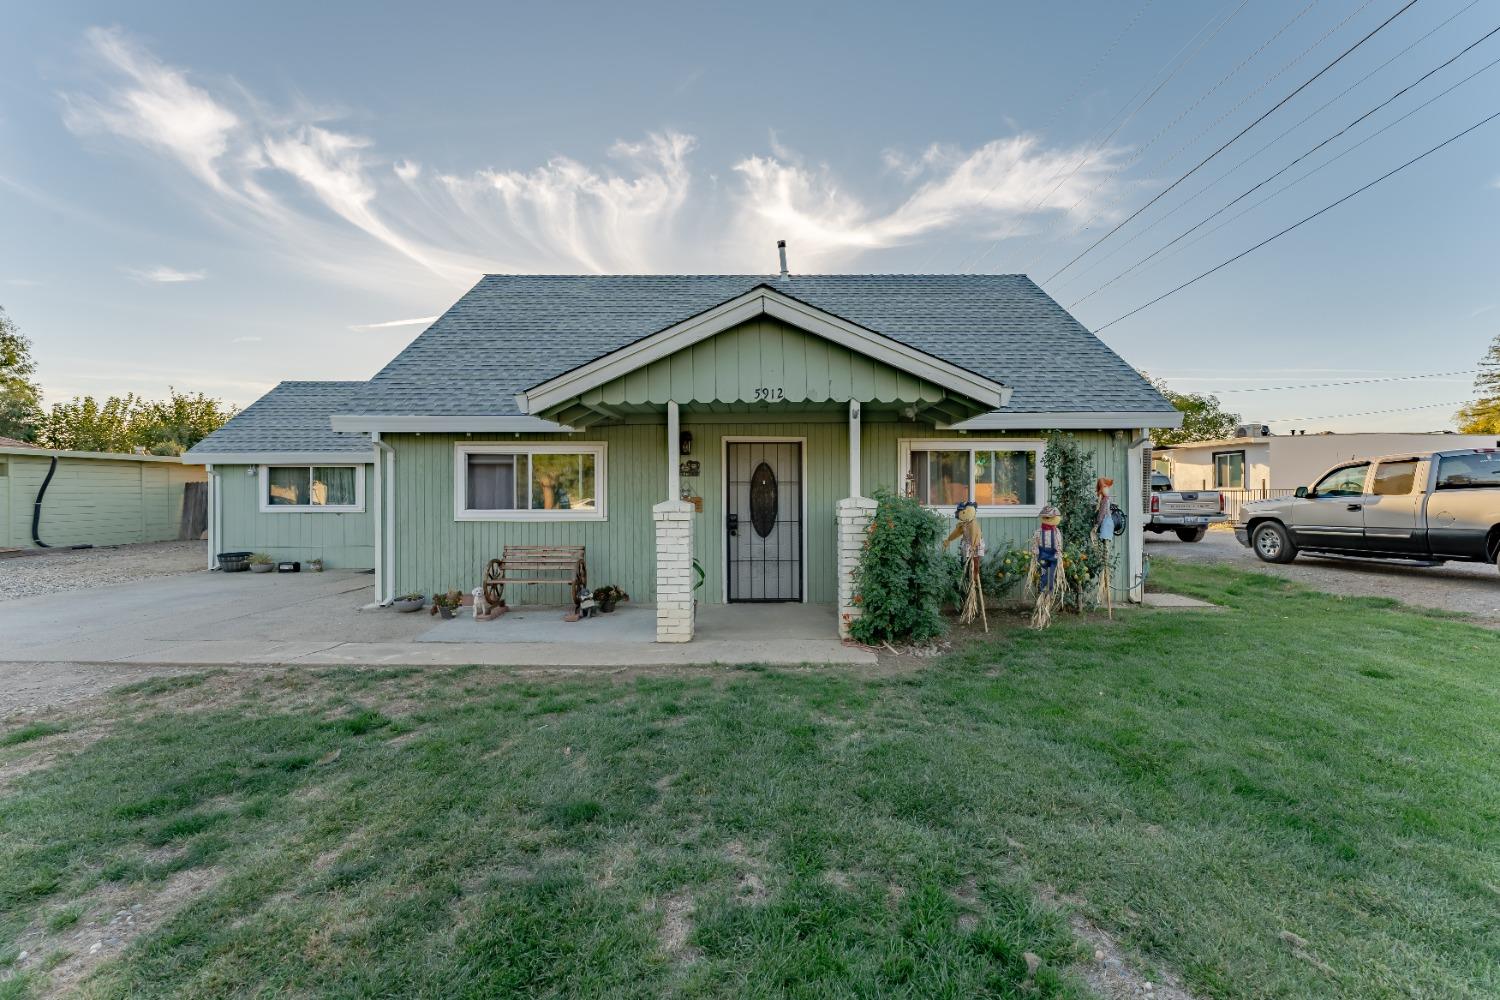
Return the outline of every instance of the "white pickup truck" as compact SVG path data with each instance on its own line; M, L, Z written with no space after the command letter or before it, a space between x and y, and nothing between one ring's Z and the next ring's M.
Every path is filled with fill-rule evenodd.
M1167 475L1153 473L1151 483L1150 517L1144 529L1154 533L1175 532L1183 542L1197 542L1203 539L1210 524L1223 522L1227 519L1225 498L1222 493L1215 491L1174 491Z

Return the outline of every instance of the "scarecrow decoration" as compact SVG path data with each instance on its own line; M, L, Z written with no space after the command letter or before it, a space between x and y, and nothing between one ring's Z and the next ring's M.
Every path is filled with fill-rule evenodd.
M960 502L956 507L955 514L957 524L943 543L944 551L956 539L960 540L960 553L965 577L964 598L959 617L961 624L972 624L977 617L981 620L986 634L988 629L982 586L981 562L985 552L985 544L977 518L977 504L973 500Z
M1111 562L1108 544L1117 533L1115 513L1116 509L1112 503L1109 490L1113 485L1113 478L1099 477L1096 482L1097 507L1096 522L1097 537L1104 550L1104 557L1098 581L1098 594L1103 596L1108 616L1112 621L1112 596L1110 582L1110 566Z
M1065 572L1063 557L1063 537L1059 528L1062 518L1058 507L1048 504L1040 511L1040 525L1032 539L1032 560L1027 579L1027 592L1036 594L1036 603L1030 627L1041 630L1049 626L1055 609L1061 604L1064 592Z

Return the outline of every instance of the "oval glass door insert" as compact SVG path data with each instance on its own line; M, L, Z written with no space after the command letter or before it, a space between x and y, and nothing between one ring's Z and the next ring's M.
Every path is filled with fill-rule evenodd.
M756 533L763 539L767 537L775 527L778 507L778 487L775 473L767 463L763 461L753 471L750 488L750 512L752 525Z

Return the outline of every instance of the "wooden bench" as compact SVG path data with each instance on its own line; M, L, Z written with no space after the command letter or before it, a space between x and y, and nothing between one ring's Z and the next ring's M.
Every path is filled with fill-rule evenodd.
M490 560L484 574L483 590L486 603L494 612L506 610L504 595L506 586L559 586L567 589L568 601L578 610L579 592L588 585L584 546L548 546L506 545L501 558Z

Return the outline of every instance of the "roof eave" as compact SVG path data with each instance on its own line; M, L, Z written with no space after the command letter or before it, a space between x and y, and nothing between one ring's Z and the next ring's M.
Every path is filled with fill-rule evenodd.
M1127 410L1105 411L1006 411L1000 410L948 425L942 425L942 429L971 431L1020 429L1029 430L1049 429L1074 430L1174 429L1182 425L1183 414L1179 411L1147 411Z

